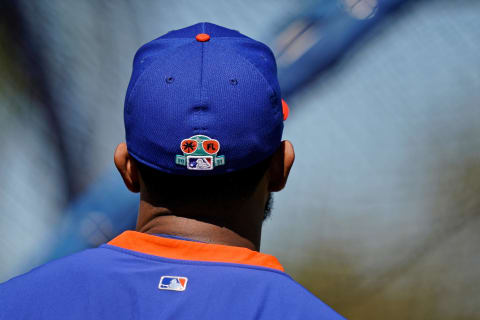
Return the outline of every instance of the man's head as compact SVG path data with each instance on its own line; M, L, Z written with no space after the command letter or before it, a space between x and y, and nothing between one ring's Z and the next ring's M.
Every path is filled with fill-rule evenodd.
M240 202L245 202L255 199L260 199L257 204L264 207L263 220L269 216L272 203L271 193L280 191L284 188L295 157L293 147L289 141L283 141L274 154L268 158L250 167L230 173L225 173L220 175L202 176L175 175L166 173L143 164L139 162L128 153L127 144L121 143L116 149L114 159L116 165L128 189L133 192L141 192L142 199L150 202L156 206L161 206L169 208L185 208L196 210L198 214L205 214L230 210Z
M277 78L275 59L271 51L266 45L232 30L208 23L200 23L183 29L172 31L142 46L135 55L131 80L127 90L124 113L126 134L126 142L119 145L115 153L115 162L128 188L134 192L141 192L141 198L153 205L167 207L179 212L218 216L222 212L238 209L252 210L253 203L263 207L264 215L271 200L271 193L283 189L295 156L291 144L287 141L281 141L283 122L288 116L288 107L282 98Z

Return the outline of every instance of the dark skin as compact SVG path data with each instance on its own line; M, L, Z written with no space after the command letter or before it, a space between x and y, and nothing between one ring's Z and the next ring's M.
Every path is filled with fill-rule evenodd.
M191 204L173 206L168 204L168 199L163 199L158 195L152 195L148 193L134 160L129 154L125 143L120 143L115 150L114 159L115 164L129 190L136 193L140 192L140 200L136 230L140 232L151 234L166 234L179 236L208 243L243 247L258 251L260 247L262 225L266 203L271 192L278 192L285 187L295 156L293 145L286 139L275 152L269 167L251 197L247 199L237 200L213 205Z

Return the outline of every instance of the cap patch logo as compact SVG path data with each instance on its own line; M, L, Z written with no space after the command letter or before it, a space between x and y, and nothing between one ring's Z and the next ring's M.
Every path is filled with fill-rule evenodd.
M162 276L160 279L159 286L158 284L158 289L165 290L180 291L184 291L186 288L187 283L188 279L187 277L173 276Z
M225 165L225 159L223 155L216 156L220 149L220 145L219 141L204 135L195 135L187 139L182 140L180 145L183 155L176 155L175 163L178 165L186 166L190 170L213 170L215 166Z
M181 144L181 150L182 150L184 154L190 154L196 151L198 144L196 140L188 139L184 139Z
M209 153L210 154L214 154L218 153L219 149L219 143L217 140L211 139L210 140L206 140L202 142L202 146L205 152Z

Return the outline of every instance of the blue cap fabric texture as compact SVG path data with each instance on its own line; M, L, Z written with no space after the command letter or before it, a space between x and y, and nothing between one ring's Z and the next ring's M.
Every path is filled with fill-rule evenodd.
M282 98L277 78L276 62L271 50L264 44L233 30L209 23L199 23L189 27L172 31L142 46L135 55L131 79L126 93L124 115L127 147L130 155L143 164L167 173L183 175L215 175L247 168L269 157L280 146L283 128Z

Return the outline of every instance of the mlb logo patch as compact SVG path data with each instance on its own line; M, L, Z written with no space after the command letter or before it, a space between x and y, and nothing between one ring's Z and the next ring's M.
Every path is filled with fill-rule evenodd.
M159 283L158 288L162 290L185 291L188 279L188 278L184 277L176 276L162 276Z
M213 168L213 157L211 156L187 156L187 168L191 170L212 170Z

